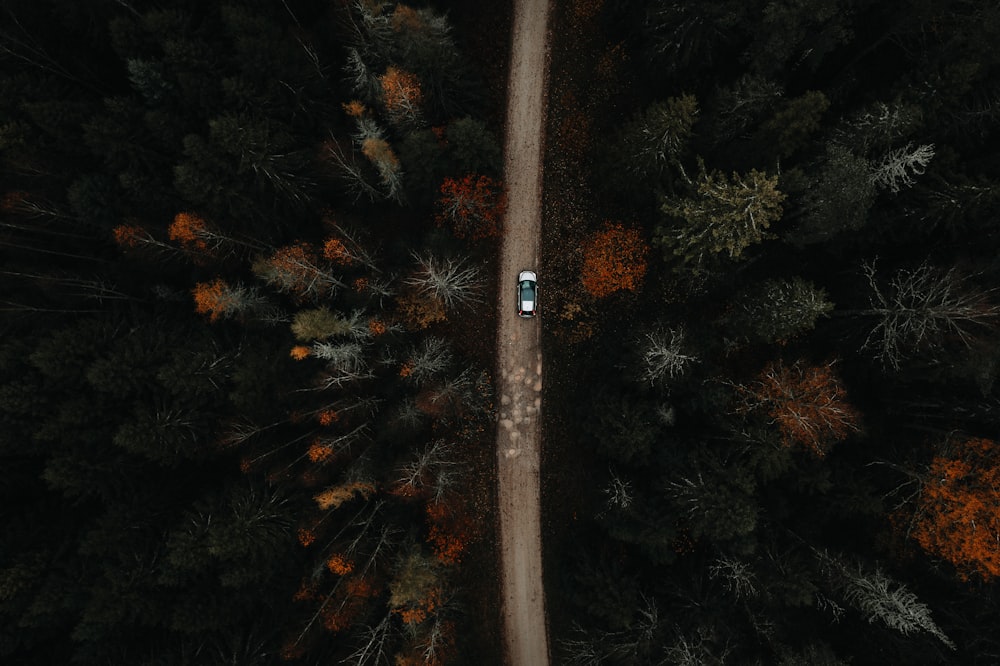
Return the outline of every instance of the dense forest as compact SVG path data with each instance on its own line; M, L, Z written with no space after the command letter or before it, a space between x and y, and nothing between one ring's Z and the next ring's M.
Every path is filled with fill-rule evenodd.
M512 295L511 277L494 274L504 206L500 151L510 4L438 0L414 5L376 0L3 0L0 17L0 662L7 664L500 664L494 539L493 382L496 299ZM1000 239L995 229L1000 203L1000 6L991 0L554 0L539 317L545 348L543 491L546 594L555 664L999 664L1000 489Z
M1000 55L1000 5L987 0L715 0L564 0L556 2L548 119L543 263L548 415L544 469L547 586L555 660L567 664L999 664L997 577L1000 573L1000 370L997 213L1000 209Z
M492 523L494 256L504 202L500 179L506 8L473 12L459 2L417 6L376 0L113 1L7 0L0 4L0 494L0 662L7 664L425 664L498 662Z

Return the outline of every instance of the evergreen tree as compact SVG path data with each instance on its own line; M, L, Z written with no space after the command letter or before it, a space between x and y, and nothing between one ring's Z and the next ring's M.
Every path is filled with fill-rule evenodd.
M796 225L784 234L788 240L798 246L825 241L842 232L859 229L865 225L875 197L875 185L871 176L871 168L867 160L857 156L846 147L837 143L829 143L814 173L796 173L786 174L783 181L792 192L792 207L789 217Z
M718 172L710 173L703 169L696 183L696 191L690 196L664 198L661 211L669 218L659 225L654 233L654 242L663 247L665 256L674 258L683 269L702 270L717 255L725 254L731 259L738 259L749 246L760 242L767 237L767 229L780 218L785 195L776 188L778 180L754 169L744 176L734 173L731 179Z
M772 279L747 287L736 296L725 318L734 334L740 338L769 343L784 341L812 329L819 318L828 315L834 306L827 299L826 292L800 277L782 280Z

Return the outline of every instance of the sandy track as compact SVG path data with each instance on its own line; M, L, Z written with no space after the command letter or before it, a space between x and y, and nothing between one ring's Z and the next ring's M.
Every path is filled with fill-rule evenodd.
M548 0L514 0L514 11L506 126L504 179L507 189L508 203L501 254L498 338L499 394L499 426L497 430L498 483L504 639L507 663L513 666L547 666L549 658L542 572L539 480L542 367L539 318L525 320L517 317L515 286L518 271L525 269L538 270L542 195L542 156L546 85ZM544 275L539 275L541 313L545 306Z

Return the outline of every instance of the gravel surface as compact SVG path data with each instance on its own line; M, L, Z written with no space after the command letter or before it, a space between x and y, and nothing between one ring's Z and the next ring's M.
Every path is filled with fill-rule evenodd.
M539 275L539 315L530 320L517 317L515 285L519 270L538 270L542 195L542 165L547 62L547 40L548 0L514 0L513 28L505 144L505 181L508 199L500 261L500 288L498 334L498 364L499 426L497 430L498 482L504 636L507 663L513 666L544 666L549 663L547 626L542 573L539 476L542 367L540 328L545 306L544 275Z

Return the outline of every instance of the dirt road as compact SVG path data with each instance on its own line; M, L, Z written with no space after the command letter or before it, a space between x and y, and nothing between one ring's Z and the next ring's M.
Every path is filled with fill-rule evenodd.
M499 393L499 422L497 444L504 641L507 661L511 666L544 666L548 664L548 642L542 574L539 477L542 370L539 317L525 320L517 317L515 287L517 274L522 269L538 270L542 192L542 156L546 85L548 0L514 0L514 11L505 146L505 179L508 201L501 255L498 339ZM539 275L539 313L545 312L544 275Z

